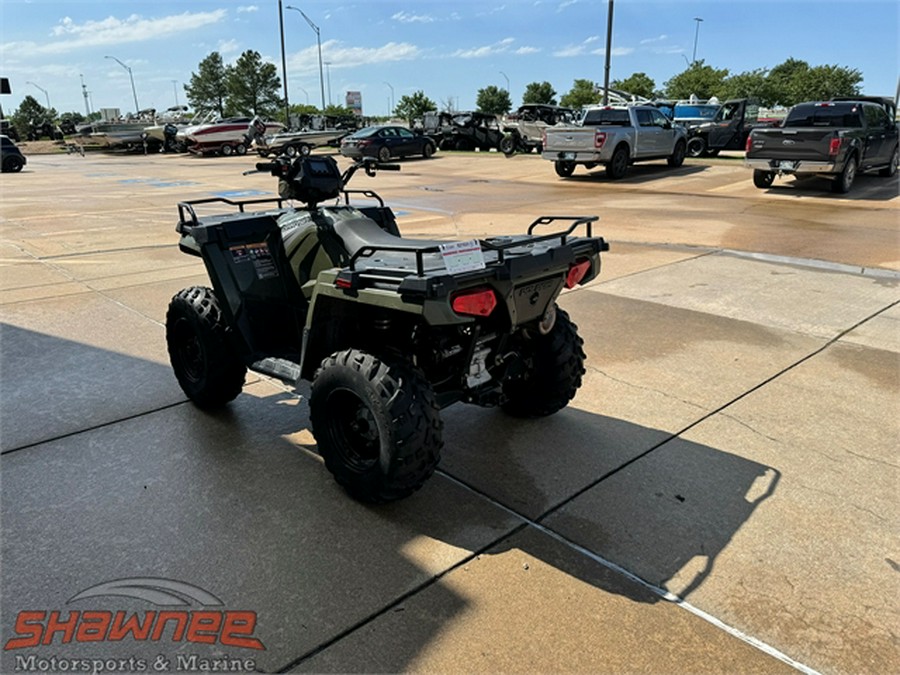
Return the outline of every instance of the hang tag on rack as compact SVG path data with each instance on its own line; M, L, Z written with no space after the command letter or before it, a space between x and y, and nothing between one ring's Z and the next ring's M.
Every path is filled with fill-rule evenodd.
M452 274L481 270L486 268L483 252L478 241L473 239L469 241L448 243L440 245L440 252L447 270Z

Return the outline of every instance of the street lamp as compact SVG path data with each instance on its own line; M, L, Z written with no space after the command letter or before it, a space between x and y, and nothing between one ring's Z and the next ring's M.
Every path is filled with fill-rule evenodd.
M694 21L696 22L695 37L694 43L692 60L691 65L693 65L696 61L697 44L698 40L700 23L703 22L703 19L695 16Z
M45 89L33 82L27 81L26 83L34 86L40 90L44 93L47 101L47 106L48 112L51 107L50 102L49 95L46 89Z
M290 107L288 97L288 86L286 66L285 46L284 35L284 22L282 4L282 0L279 0L278 4L279 10L280 39L281 45L282 72L283 80L285 116L285 124L288 128L291 126L290 117Z
M321 44L320 31L319 27L314 24L304 12L298 8L291 6L286 6L286 9L294 10L299 12L314 31L317 37L320 78L320 82L322 105L322 110L325 111L325 93L323 67Z
M331 62L324 62L326 69L327 78L328 94L328 105L331 106L332 104L332 97L330 77L330 70Z
M134 100L135 109L136 116L140 109L136 93L134 82L132 69L124 63L117 58L113 56L106 56L103 58L115 60L120 65L129 73Z
M391 92L390 105L389 115L393 115L394 107L394 88L391 84L384 80L384 84L388 86Z

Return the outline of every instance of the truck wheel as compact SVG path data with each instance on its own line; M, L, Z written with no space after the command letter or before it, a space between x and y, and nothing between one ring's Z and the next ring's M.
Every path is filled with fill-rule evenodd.
M774 172L757 169L754 169L753 176L753 182L756 187L762 189L766 189L770 187L774 180L775 176Z
M234 399L241 391L245 380L246 368L229 343L226 334L227 327L215 296L211 289L203 287L190 287L179 292L171 301L166 316L166 338L169 356L176 377L185 394L199 407L207 409L219 408Z
M667 162L670 167L676 168L682 166L684 162L686 150L686 145L684 141L678 141L675 146L672 155L667 158Z
M900 163L900 147L896 146L895 147L891 156L890 163L884 168L879 171L879 176L884 177L892 177L897 173L898 163Z
M565 311L556 307L556 323L546 336L536 332L520 336L519 353L526 365L523 376L513 378L504 383L503 391L507 399L501 406L506 413L516 417L531 418L547 416L564 408L575 395L582 382L582 376L585 372L584 363L586 356L582 348L583 342L577 332L577 328Z
M309 402L312 428L326 466L336 480L354 498L364 502L382 503L403 498L418 490L433 473L440 459L443 425L432 389L420 371L405 362L383 360L359 350L352 349L336 353L324 360L313 381Z
M857 171L857 161L854 154L847 161L843 170L837 178L832 181L830 190L834 193L843 194L849 192L855 178Z
M624 145L620 145L614 152L612 157L606 167L606 173L609 178L615 180L623 178L627 173L629 158L627 149Z
M575 169L575 163L571 161L555 161L554 166L557 175L564 178L570 177L573 173Z
M688 140L686 150L687 155L693 158L701 157L705 155L706 151L706 141L701 137L696 136Z
M507 156L513 156L516 151L516 143L515 138L511 135L507 135L500 140L499 147L500 152Z

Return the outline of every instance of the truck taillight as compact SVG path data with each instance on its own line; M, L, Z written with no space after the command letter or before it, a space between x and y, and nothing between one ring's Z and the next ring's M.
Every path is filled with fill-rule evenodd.
M582 260L582 261L574 263L569 267L565 283L566 288L570 289L573 288L583 280L591 268L591 264L590 260Z
M833 157L838 155L841 145L841 140L838 136L838 138L831 138L829 146L829 156Z
M595 148L600 149L602 148L605 142L607 137L607 133L603 131L595 131L595 138L594 142Z
M747 140L745 146L745 151L747 154L751 150L752 144L752 135L748 135Z
M464 315L477 316L485 317L490 315L497 306L497 299L492 289L481 287L454 295L451 300L451 306L454 312Z

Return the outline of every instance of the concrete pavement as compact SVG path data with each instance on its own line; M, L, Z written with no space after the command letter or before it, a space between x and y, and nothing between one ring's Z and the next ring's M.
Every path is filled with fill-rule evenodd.
M353 502L334 484L315 451L304 398L256 375L228 410L210 416L187 403L168 367L162 322L169 298L182 287L205 282L202 264L177 252L174 202L184 198L266 188L239 175L250 158L31 157L24 173L1 177L0 438L2 449L0 620L3 644L74 612L162 612L166 606L116 594L72 599L90 587L119 580L184 582L216 596L221 604L189 603L191 611L255 612L252 634L266 649L228 644L221 626L179 636L176 622L154 639L91 640L91 631L62 628L44 643L2 652L0 671L24 672L51 665L114 660L115 670L191 670L214 658L233 670L332 672L458 671L475 672L888 672L900 670L898 448L900 396L900 290L897 273L861 274L794 261L748 258L696 240L618 241L615 217L607 212L600 228L613 245L600 279L560 300L584 336L589 371L574 404L555 416L530 423L508 419L499 412L456 405L444 411L446 448L439 473L417 494L397 504L372 509ZM463 233L522 229L514 183L486 199L477 158L449 155L370 184L390 202L396 188L403 232L447 238ZM570 195L565 211L585 212L591 197L522 162L511 166L537 191ZM683 174L699 198L741 191L725 168ZM862 207L895 228L898 199ZM649 223L655 215L653 180L624 185L642 193ZM896 261L897 251L881 251L871 257Z

